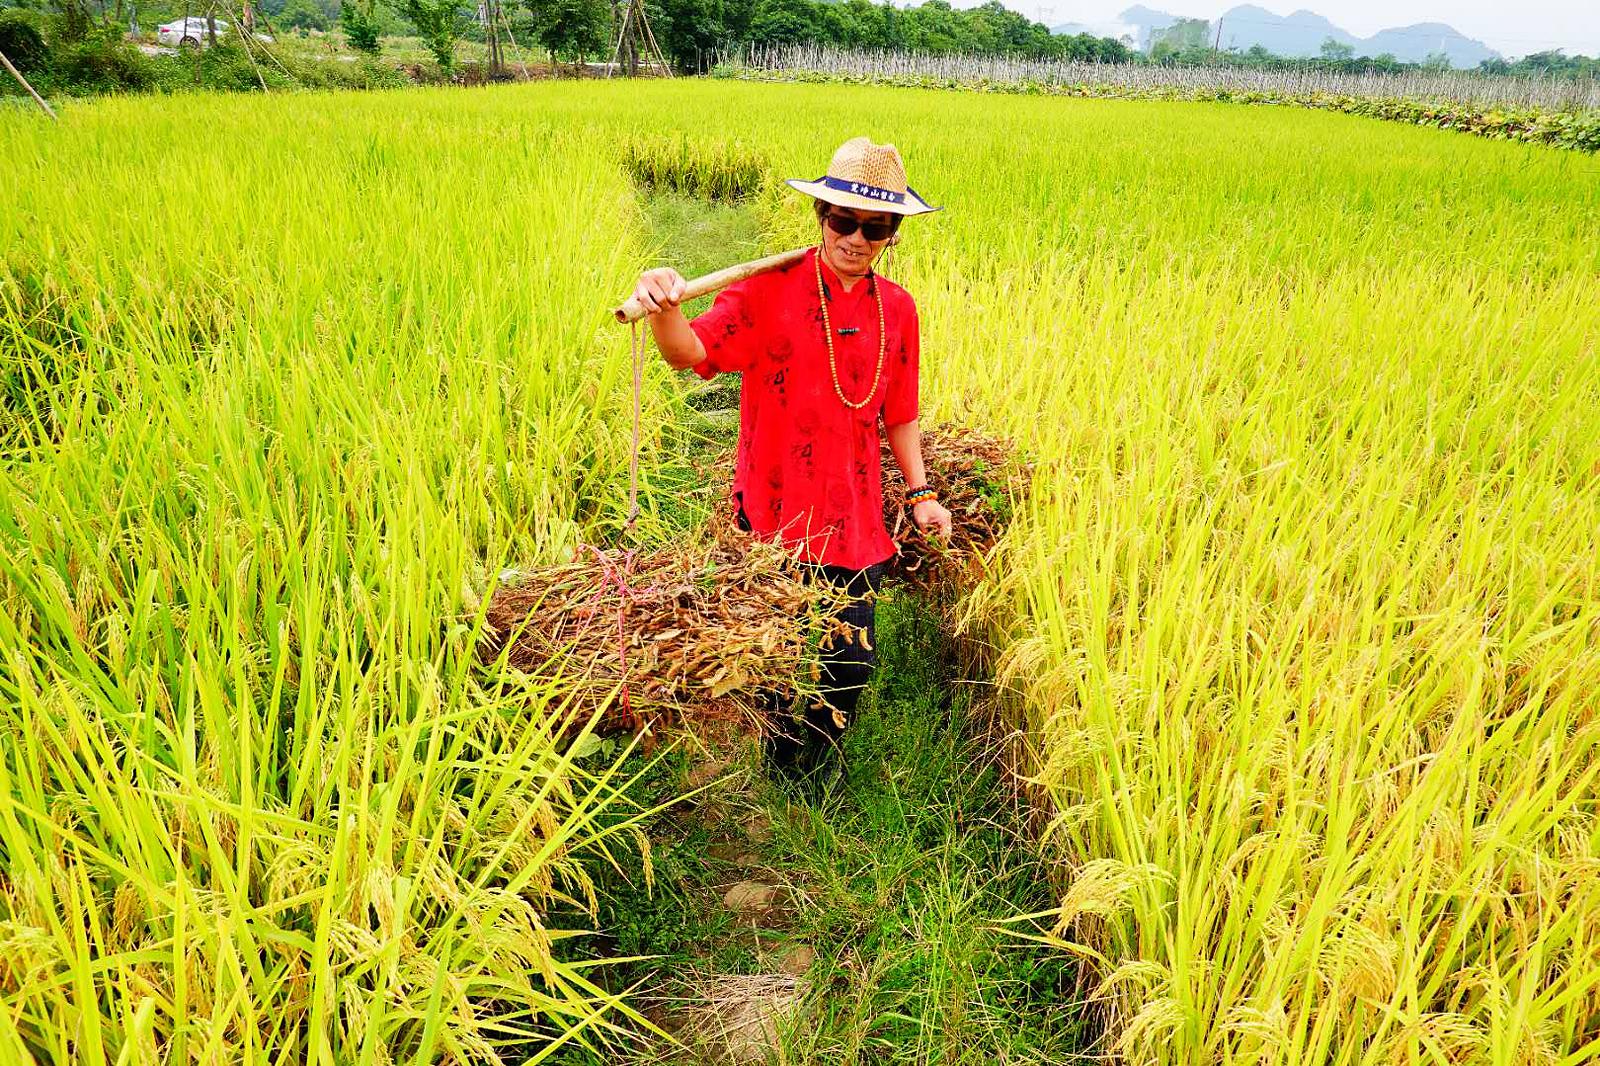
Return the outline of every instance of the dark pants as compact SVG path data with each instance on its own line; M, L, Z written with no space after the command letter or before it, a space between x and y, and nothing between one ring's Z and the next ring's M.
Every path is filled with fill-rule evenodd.
M810 563L806 568L807 580L824 581L848 593L849 601L833 616L848 626L848 635L840 632L825 635L819 648L820 700L808 699L801 715L796 717L773 696L763 701L773 731L768 742L768 754L777 764L814 763L816 758L837 747L869 682L876 663L875 605L886 564L878 563L861 570ZM740 528L748 532L750 527L741 506L736 516Z

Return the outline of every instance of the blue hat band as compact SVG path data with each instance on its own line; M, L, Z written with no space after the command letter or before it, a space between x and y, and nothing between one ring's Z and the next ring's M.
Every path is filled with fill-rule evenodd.
M906 203L906 194L900 193L863 183L845 180L826 175L817 179L817 183L836 191L848 193L887 203L902 204Z

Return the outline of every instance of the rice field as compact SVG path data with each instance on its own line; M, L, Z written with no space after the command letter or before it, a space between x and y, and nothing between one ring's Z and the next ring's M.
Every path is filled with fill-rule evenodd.
M892 272L919 300L925 417L1013 435L1037 458L1034 483L964 619L992 653L1026 744L1062 905L1015 927L1081 959L1113 1053L1128 1062L1581 1064L1600 1047L1600 159L1322 113L1200 104L986 97L874 88L677 82L93 103L50 125L18 112L0 115L13 166L0 196L0 730L0 1060L23 1062L357 1062L555 1059L572 1039L603 1040L631 1009L563 951L597 864L635 816L625 784L556 741L563 683L489 684L469 654L493 575L615 536L626 513L630 390L626 342L607 314L651 252L625 159L672 154L686 189L743 187L754 159L766 174L756 199L775 249L806 240L809 213L776 179L819 174L836 143L863 131L902 147L916 188L947 211L908 224ZM670 371L651 367L644 410L647 490L677 401ZM663 512L640 535L668 535Z

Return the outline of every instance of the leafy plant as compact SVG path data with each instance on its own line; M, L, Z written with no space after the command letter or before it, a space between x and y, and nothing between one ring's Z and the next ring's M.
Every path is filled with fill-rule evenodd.
M607 37L611 22L611 11L607 0L525 0L537 39L555 58L581 62L587 56L605 53L609 45Z
M342 0L340 7L340 22L350 46L358 51L370 56L377 56L381 50L377 9L377 0Z
M34 19L26 13L18 11L0 11L0 51L25 75L45 70L50 56L44 37Z
M448 72L455 68L455 44L459 35L463 13L460 0L399 0L398 9L415 27L442 70Z

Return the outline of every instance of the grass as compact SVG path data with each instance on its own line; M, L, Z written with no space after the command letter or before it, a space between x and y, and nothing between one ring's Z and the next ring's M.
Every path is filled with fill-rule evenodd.
M692 1015L732 975L778 974L800 946L815 952L795 1023L771 1051L781 1063L1057 1063L1070 1061L1092 1043L1094 1031L1080 999L1077 963L1045 946L1019 939L1007 919L1051 906L1053 893L1026 836L1027 813L1010 790L984 731L989 722L970 697L983 687L960 685L950 675L939 620L915 600L896 597L880 608L881 670L845 743L849 772L832 792L815 801L766 776L751 744L723 739L707 760L676 754L653 780L654 795L667 798L698 784L708 764L724 771L699 802L661 816L650 827L653 889L608 873L600 883L604 954L654 956L611 975L621 985L636 986L652 1020L694 1042ZM741 880L776 886L785 904L754 917L727 909L721 897ZM667 1045L640 1052L637 1062L673 1058Z
M762 217L749 200L720 201L664 190L651 191L643 200L648 230L661 249L650 264L671 266L689 280L736 263L767 255ZM703 411L737 407L739 374L726 374L703 383L684 374L679 380L690 388L686 396L689 407ZM713 295L686 302L682 310L691 318L712 306Z
M1072 960L1014 938L1001 922L1053 904L1049 880L1029 843L1026 815L1011 792L985 733L984 712L972 699L984 687L963 685L950 673L938 619L914 601L897 599L883 609L879 643L886 653L872 703L847 738L850 772L839 795L817 806L772 803L773 865L800 894L793 935L816 948L819 960L809 975L817 992L811 1013L786 1044L788 1062L1053 1063L1069 1061L1093 1043Z

